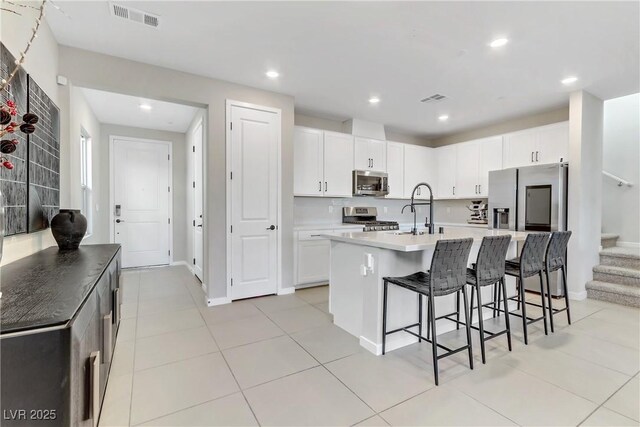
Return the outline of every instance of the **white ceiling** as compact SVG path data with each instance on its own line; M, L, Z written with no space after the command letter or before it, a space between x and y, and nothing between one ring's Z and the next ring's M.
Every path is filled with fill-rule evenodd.
M198 108L179 104L96 90L84 88L83 92L98 121L107 124L112 124L142 128L185 133L198 111ZM150 105L152 110L142 110L139 105Z
M107 1L56 1L71 18L50 9L47 18L60 44L67 45L252 86L295 96L297 111L334 119L358 118L384 123L391 129L431 137L446 134L568 104L568 92L584 88L604 100L640 91L640 2L295 2L127 1L126 4L161 16L160 28L153 29L111 16ZM418 101L437 92L449 98L438 103L424 105ZM486 44L498 37L508 37L511 42L501 49L491 49ZM565 88L559 80L571 75L579 76L578 83ZM280 71L280 77L273 81L264 75L269 68ZM382 102L374 106L368 103L370 96L379 96ZM451 116L446 123L436 120L441 113Z

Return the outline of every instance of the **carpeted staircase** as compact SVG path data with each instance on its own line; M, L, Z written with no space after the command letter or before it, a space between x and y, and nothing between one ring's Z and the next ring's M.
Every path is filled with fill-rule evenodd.
M600 264L593 268L593 280L587 283L586 287L589 298L631 306L640 307L640 249L615 246L618 236L611 234L602 234L602 249L600 253Z

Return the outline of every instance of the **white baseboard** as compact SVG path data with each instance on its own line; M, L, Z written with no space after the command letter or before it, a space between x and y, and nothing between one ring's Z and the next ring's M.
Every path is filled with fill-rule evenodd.
M232 302L230 298L226 297L223 297L219 298L215 298L209 299L207 300L207 304L210 308L214 306L228 304Z
M290 287L286 288L283 288L278 290L277 294L280 295L284 295L291 294L295 293L296 288L294 287Z
M575 292L569 291L568 294L570 300L575 300L579 301L584 300L587 298L587 291L585 290L586 291Z
M617 244L617 246L629 248L633 248L640 249L640 243L636 242L630 242L622 241L618 241Z
M192 269L186 261L174 261L170 263L170 266L177 266L182 265L186 266L190 271Z

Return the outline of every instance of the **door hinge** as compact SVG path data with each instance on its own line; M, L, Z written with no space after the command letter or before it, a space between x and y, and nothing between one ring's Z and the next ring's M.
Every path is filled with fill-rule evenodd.
M168 218L168 224L172 223L170 222L170 218Z
M168 255L171 255L171 251L169 249L168 251Z
M193 225L195 228L195 220L193 220Z
M233 286L233 278L231 278L231 286Z
M197 187L196 186L196 184L194 180L192 184L193 188Z
M170 162L170 155L168 155L168 159Z
M230 178L232 181L233 177L233 172L230 172Z
M193 259L193 265L197 264L196 263L196 259L194 257Z
M230 229L231 234L233 231L233 227L231 224Z
M230 130L232 130L233 126L232 127L232 122L230 122Z
M170 187L168 187L168 192L170 192Z
M192 146L192 149L195 154L196 151L195 146Z

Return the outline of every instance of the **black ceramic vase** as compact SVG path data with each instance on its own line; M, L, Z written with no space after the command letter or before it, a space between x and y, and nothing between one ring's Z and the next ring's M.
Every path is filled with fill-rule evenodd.
M51 220L51 227L52 233L58 245L61 250L73 250L77 249L85 234L87 229L87 219L79 210L65 209L61 209L57 215Z

